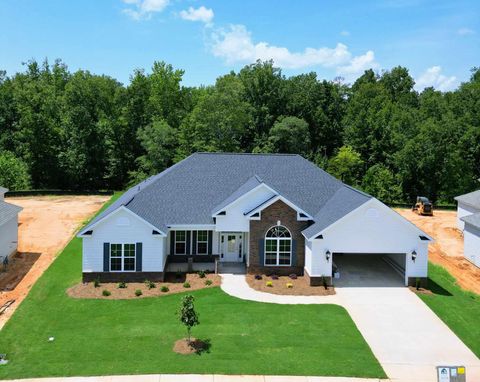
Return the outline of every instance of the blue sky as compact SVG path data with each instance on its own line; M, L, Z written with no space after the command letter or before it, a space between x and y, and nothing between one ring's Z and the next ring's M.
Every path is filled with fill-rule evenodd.
M240 68L256 59L273 59L287 76L316 70L320 78L332 79L339 75L351 82L370 66L379 72L397 65L406 66L417 82L418 90L429 85L441 90L451 90L470 77L470 68L480 65L480 0L453 1L391 0L376 1L252 0L0 0L0 68L11 74L23 70L22 63L31 58L39 60L60 58L73 70L81 68L99 74L108 74L127 84L134 68L145 68L148 72L154 60L163 60L185 70L184 85L212 84L218 76Z

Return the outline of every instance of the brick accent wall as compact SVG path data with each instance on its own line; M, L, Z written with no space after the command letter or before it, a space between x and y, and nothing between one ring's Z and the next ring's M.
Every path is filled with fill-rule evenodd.
M297 212L282 201L278 200L261 212L261 220L250 220L250 227L249 252L249 265L247 269L248 273L255 273L285 275L295 273L299 275L303 274L305 262L305 241L304 236L300 233L310 224L306 221L297 221ZM279 266L266 266L260 264L259 249L259 241L265 238L265 234L272 226L276 226L278 221L290 231L292 235L292 239L296 241L296 265L291 267Z

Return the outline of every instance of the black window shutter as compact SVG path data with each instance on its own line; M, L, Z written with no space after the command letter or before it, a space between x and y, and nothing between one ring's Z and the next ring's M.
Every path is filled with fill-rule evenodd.
M292 266L296 266L297 265L297 261L296 244L296 240L294 240L292 239L291 245L292 243L291 254L291 264Z
M193 255L197 254L197 231L192 231L192 253Z
M175 231L170 231L170 255L174 255L175 253Z
M110 260L110 243L103 243L103 271L105 272L109 272L110 268L109 266Z
M186 231L186 253L187 255L191 254L190 246L191 238L191 231Z
M208 231L208 254L212 255L212 248L213 242L212 244L213 235L213 231Z
M258 248L259 260L259 264L260 266L264 266L264 239L260 239L259 242Z
M136 270L137 272L141 272L142 270L142 248L143 246L141 242L137 243L136 244Z

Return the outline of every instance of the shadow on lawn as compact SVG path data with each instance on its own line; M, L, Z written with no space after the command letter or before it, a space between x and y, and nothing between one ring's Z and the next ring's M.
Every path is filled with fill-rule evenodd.
M453 296L449 291L445 289L440 285L434 281L430 278L428 278L428 289L435 295L449 296Z

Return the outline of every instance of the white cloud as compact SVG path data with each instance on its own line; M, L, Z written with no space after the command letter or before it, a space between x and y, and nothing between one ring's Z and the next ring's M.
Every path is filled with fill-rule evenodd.
M449 77L442 74L442 68L439 66L432 66L425 71L416 81L416 86L417 90L421 90L427 87L433 87L438 90L443 91L453 90L456 86L456 76L451 76Z
M132 6L124 9L123 12L131 17L136 20L145 19L149 19L153 13L161 12L169 5L169 0L123 0L123 3Z
M363 55L353 57L350 61L348 65L341 66L337 68L337 73L344 76L348 78L358 75L362 73L368 69L377 69L379 66L375 59L374 52L370 50Z
M252 62L258 59L263 60L268 60L272 59L277 66L289 69L296 69L314 66L322 66L328 68L335 68L342 73L353 74L356 69L360 69L379 66L374 60L374 55L372 51L368 51L364 56L353 57L346 45L339 43L333 48L324 47L318 48L312 48L308 47L300 52L291 52L288 48L275 46L265 42L254 43L251 34L244 25L231 25L228 30L218 30L212 34L212 44L211 48L212 52L215 56L223 59L226 63L230 64L240 62Z
M472 29L464 27L457 30L457 34L463 36L475 34L475 31Z
M200 7L196 9L192 7L189 7L188 10L182 10L180 13L180 17L185 20L192 21L200 21L206 24L210 24L214 17L214 13L212 9L208 9L204 6L200 6Z

